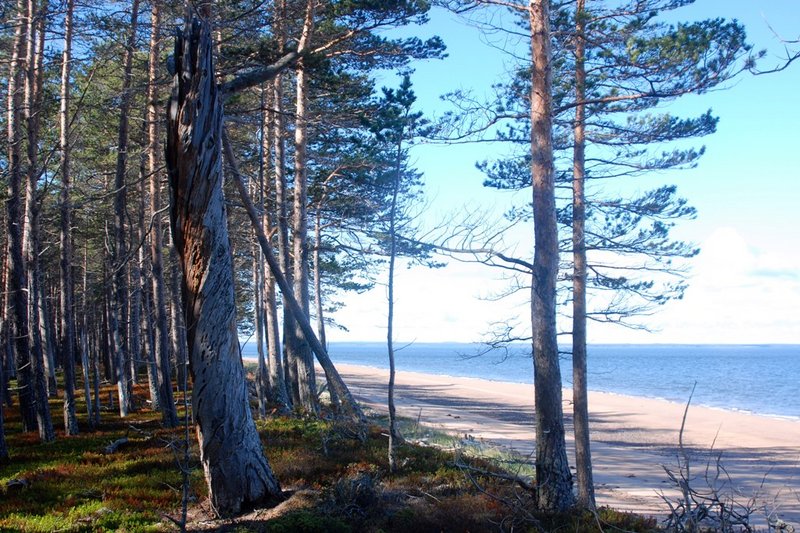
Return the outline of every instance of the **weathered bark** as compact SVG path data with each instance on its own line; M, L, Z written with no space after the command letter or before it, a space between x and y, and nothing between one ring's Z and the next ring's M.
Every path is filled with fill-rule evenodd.
M155 312L155 359L160 397L159 404L161 411L163 424L168 427L176 427L179 423L173 395L168 321L166 305L166 291L164 286L163 249L161 214L161 193L159 165L159 122L157 104L158 97L157 84L160 32L160 8L158 2L153 2L151 14L151 30L147 96L148 104L148 118L147 147L148 171L150 178L150 212L152 219L152 229L150 245L150 257L153 304Z
M567 459L562 402L562 385L558 354L556 319L556 284L558 269L558 232L555 206L554 171L552 135L552 104L549 0L531 0L529 7L532 63L531 118L531 144L533 189L532 197L535 245L531 294L536 426L536 486L538 507L545 512L562 512L573 506L572 479Z
M35 431L37 427L33 381L33 372L30 364L29 343L28 298L23 249L22 228L22 160L21 149L22 145L21 114L23 106L23 74L25 70L25 45L28 38L27 9L27 0L18 0L16 28L8 81L7 120L8 150L8 188L7 211L8 251L8 278L7 287L11 304L9 332L12 339L18 386L19 404L24 432Z
M281 490L265 458L249 405L244 373L238 347L233 281L233 268L222 187L222 106L215 81L211 34L207 23L193 19L177 37L174 56L175 74L172 96L169 104L166 157L171 193L170 215L173 238L183 272L184 313L186 320L191 373L193 381L192 403L203 466L212 507L222 516L238 512L243 506L280 496Z
M573 252L573 313L572 324L573 402L573 419L575 444L577 495L577 504L583 508L594 509L595 505L590 444L587 372L586 248L584 235L586 211L585 200L585 105L579 104L575 110L573 157L573 223L572 230ZM586 86L585 57L585 0L578 0L576 10L575 57L575 71L576 101L581 102L585 100Z
M169 247L171 257L170 266L170 275L171 281L169 285L170 295L170 345L175 361L177 382L179 389L185 393L188 380L188 361L186 329L181 310L183 303L182 295L180 289L182 282L180 270L178 266L179 261L173 243Z
M225 154L236 186L239 191L242 202L254 228L258 241L265 259L284 297L284 302L295 315L299 317L298 322L306 341L311 347L326 375L327 382L339 399L341 412L352 419L357 424L363 427L366 422L364 415L330 359L325 349L317 338L309 321L300 312L300 305L294 297L293 292L281 270L264 230L259 216L248 194L232 150L223 131Z
M119 409L121 418L127 416L132 407L129 388L129 377L128 372L131 355L125 334L128 322L128 294L125 264L127 260L127 244L125 234L126 199L127 191L125 176L128 157L129 119L131 100L132 66L138 24L139 0L133 0L131 8L131 23L124 57L123 82L120 93L120 118L118 130L117 155L114 185L114 226L115 244L113 258L114 301L112 303L112 329L114 356L116 360L116 377L119 399Z

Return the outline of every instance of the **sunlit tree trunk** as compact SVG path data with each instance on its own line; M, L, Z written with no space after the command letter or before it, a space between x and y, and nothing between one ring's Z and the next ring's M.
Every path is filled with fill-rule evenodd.
M308 253L307 186L307 105L308 75L304 60L300 59L295 69L296 83L295 138L294 140L295 163L292 230L294 295L301 307L301 311L306 318L310 317ZM300 399L304 408L310 412L318 412L315 371L311 351L297 322L298 317L293 317L295 321L293 329L289 333L292 337L291 347L296 353ZM306 14L298 49L303 51L308 45L314 30L315 0L309 0L306 5Z
M75 403L75 352L76 342L74 298L74 288L72 272L73 255L72 246L72 220L70 158L71 152L69 132L70 92L74 0L67 0L64 27L65 35L62 57L60 113L59 117L61 158L60 165L62 187L60 212L61 218L60 238L61 250L60 266L61 280L61 339L60 343L64 373L64 399L63 412L66 435L78 435L78 426ZM86 394L87 406L90 406L89 396Z
M572 479L567 458L562 400L562 385L558 354L556 319L556 284L559 260L558 247L558 231L555 206L554 168L552 134L552 101L549 0L531 0L529 7L532 67L531 114L532 198L535 244L531 296L535 397L536 443L536 479L537 501L540 509L547 512L562 512L573 506L575 501L572 489Z
M267 352L267 377L274 401L285 411L291 410L281 354L280 331L274 276L264 264L263 254L258 250L259 264L263 274L263 304L265 336ZM264 108L261 127L262 134L260 170L263 196L262 223L270 235L275 231L280 231L275 222L275 211L270 205L271 192L276 184L268 179L269 159L268 155L273 147L277 149L278 143L274 136L283 134L274 124L278 119L277 114L269 112ZM281 98L276 98L274 87L270 87L262 91L265 107L274 108ZM277 164L273 168L277 182Z
M573 417L576 463L577 499L579 506L589 509L595 508L590 441L587 372L587 327L586 282L587 271L586 260L585 229L586 208L585 203L585 105L580 103L586 98L585 43L585 0L578 0L576 10L575 56L575 86L577 107L575 111L573 157L573 219L572 223L573 257L573 317L572 340L573 376Z
M169 103L166 156L171 192L170 214L173 237L183 273L184 313L186 321L191 374L193 383L192 403L203 466L212 507L218 514L227 515L238 512L242 506L280 496L280 488L266 460L250 409L243 367L238 347L233 280L233 262L228 234L222 186L221 144L223 115L214 74L211 33L207 23L194 19L176 39L173 93Z
M291 250L289 240L289 218L288 207L289 197L286 172L286 157L284 89L284 76L279 71L272 82L274 109L272 121L273 129L273 168L275 180L276 210L277 217L276 224L278 243L278 258L281 270L290 286L294 285L291 266ZM283 364L284 378L290 407L302 405L299 394L297 367L295 352L290 345L293 338L291 317L284 312L283 319ZM286 8L285 0L279 0L276 4L276 15L274 30L278 40L278 53L282 55L285 51L286 32L285 27ZM284 309L287 308L285 294L283 298Z

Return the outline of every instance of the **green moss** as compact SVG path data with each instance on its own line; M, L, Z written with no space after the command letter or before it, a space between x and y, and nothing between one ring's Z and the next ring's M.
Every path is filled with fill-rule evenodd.
M313 512L305 510L292 512L273 520L266 524L264 531L272 533L349 533L353 531L351 527L338 518L317 514Z

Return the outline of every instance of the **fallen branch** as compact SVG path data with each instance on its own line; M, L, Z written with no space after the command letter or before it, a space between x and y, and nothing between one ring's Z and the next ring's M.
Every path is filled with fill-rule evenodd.
M125 436L114 441L105 447L104 452L107 455L109 455L117 452L118 449L129 442L129 439Z

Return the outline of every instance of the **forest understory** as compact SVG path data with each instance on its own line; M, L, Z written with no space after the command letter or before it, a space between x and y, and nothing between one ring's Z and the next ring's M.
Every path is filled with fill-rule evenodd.
M16 409L6 409L6 435L12 461L0 466L0 531L71 531L247 531L318 532L379 531L656 531L656 522L651 519L605 509L596 512L544 518L533 513L532 491L515 481L493 460L469 457L453 438L452 445L421 445L412 435L426 431L408 420L407 441L399 450L399 469L390 474L386 457L386 419L372 415L366 442L360 442L346 425L327 417L271 416L256 423L273 469L282 486L284 500L268 502L232 518L216 519L210 507L194 434L190 431L188 454L184 455L185 428L164 429L159 414L148 407L146 385L134 386L135 411L124 420L116 416L115 384L105 384L101 390L103 414L99 428L66 438L61 427L55 442L39 443L35 433L23 433ZM81 427L88 427L83 396L77 397ZM186 517L182 517L183 471L188 485ZM178 414L184 420L183 399L178 395ZM60 400L51 397L51 409L60 408Z

